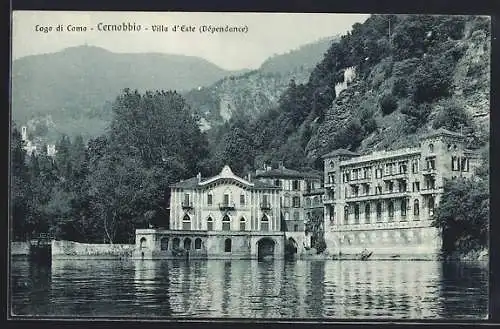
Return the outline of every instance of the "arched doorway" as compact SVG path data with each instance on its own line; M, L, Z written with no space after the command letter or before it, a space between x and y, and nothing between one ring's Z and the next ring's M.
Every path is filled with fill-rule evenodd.
M288 259L293 259L297 253L297 242L291 237L287 239L285 243L285 258Z
M269 238L263 238L257 242L258 252L258 260L272 258L274 257L275 244L275 242L273 239Z

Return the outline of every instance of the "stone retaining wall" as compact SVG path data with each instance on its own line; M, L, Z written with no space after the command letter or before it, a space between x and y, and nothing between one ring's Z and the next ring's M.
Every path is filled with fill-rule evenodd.
M59 241L53 240L51 246L52 259L70 259L81 258L104 259L126 258L131 257L133 252L136 248L135 244L88 244L69 241Z

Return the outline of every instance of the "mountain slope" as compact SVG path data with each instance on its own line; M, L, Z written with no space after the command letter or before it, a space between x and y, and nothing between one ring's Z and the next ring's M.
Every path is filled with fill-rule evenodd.
M57 128L63 131L65 125L92 135L99 132L102 127L93 132L92 125L103 119L107 122L109 113L103 113L103 105L108 101L112 101L125 88L144 90L176 90L181 91L208 85L231 73L203 59L196 57L150 53L138 54L123 54L113 53L98 47L82 46L65 49L58 53L29 56L12 61L12 113L14 121L25 124L29 119L49 116ZM83 130L90 124L89 131Z
M338 37L325 38L280 55L276 55L265 61L259 69L243 74L226 77L210 86L196 89L185 94L186 100L201 118L204 129L219 125L235 116L250 119L255 119L260 115L277 106L279 98L293 80L297 83L306 83L313 69L322 58L325 52Z
M362 24L354 24L352 31L330 46L324 57L313 70L307 82L300 84L292 83L282 94L277 105L254 120L235 120L215 134L219 142L213 147L214 163L228 163L237 168L260 168L264 163L274 165L282 163L287 167L295 169L311 167L321 170L323 165L321 156L334 149L343 148L362 153L414 145L420 136L430 130L440 128L461 132L467 136L469 147L478 148L487 147L489 140L489 113L491 36L489 19L485 17L460 16L382 15L373 15ZM245 154L241 154L237 148L224 145L229 141L247 146ZM392 21L389 34L388 20Z

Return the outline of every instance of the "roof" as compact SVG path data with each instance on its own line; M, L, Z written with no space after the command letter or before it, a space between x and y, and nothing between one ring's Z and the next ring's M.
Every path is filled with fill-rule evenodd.
M342 155L355 156L359 156L359 154L348 150L344 149L341 148L330 152L322 156L322 158L324 158L336 156Z
M197 177L193 177L188 179L180 181L171 185L171 187L178 188L194 188L198 187L199 182Z
M454 137L465 138L465 136L463 134L451 131L443 128L438 128L440 129L434 130L422 136L422 140L423 139L440 136L450 136Z
M270 188L271 189L279 189L281 188L271 185L256 180L254 181L249 181L240 177L235 175L232 171L229 166L225 165L221 171L218 175L202 179L201 175L177 182L169 186L172 188L177 188L190 189L201 188L221 179L227 179L236 181L240 184L244 185L251 188L264 189Z
M258 178L312 178L316 178L321 179L322 175L318 174L313 171L307 172L303 172L286 168L285 167L281 167L276 169L272 169L262 172L258 172L255 177Z

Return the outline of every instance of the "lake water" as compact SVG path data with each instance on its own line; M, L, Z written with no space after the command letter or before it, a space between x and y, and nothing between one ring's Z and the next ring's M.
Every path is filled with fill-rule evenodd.
M54 260L51 266L34 264L26 260L12 260L11 265L11 299L12 311L14 315L72 317L132 317L136 318L177 317L205 318L210 317L248 318L369 319L486 319L488 306L488 267L483 264L468 264L421 261L296 261L292 262L278 261L162 261Z

